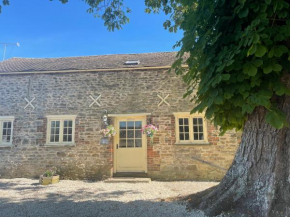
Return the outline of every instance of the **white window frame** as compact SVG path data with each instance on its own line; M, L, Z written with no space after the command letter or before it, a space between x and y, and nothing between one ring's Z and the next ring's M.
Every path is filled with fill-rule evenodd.
M14 126L13 125L15 118L14 116L0 116L0 147L7 147L12 146L13 142L13 130ZM11 122L11 137L10 142L4 142L2 141L3 133L3 123L9 121Z
M205 115L204 113L200 113L190 114L190 112L177 112L172 114L175 116L175 126L176 140L176 144L209 144L208 140L207 123L206 118L205 120ZM180 140L179 133L179 118L188 118L189 122L189 140ZM202 140L194 140L193 123L193 118L203 118L203 133L204 139Z
M75 145L75 120L77 116L78 115L48 115L46 116L47 120L47 132L46 145L50 146L69 145ZM60 127L59 138L59 142L50 142L51 128L51 122L53 121L60 121ZM70 142L65 142L63 141L63 137L64 121L72 121L72 141Z

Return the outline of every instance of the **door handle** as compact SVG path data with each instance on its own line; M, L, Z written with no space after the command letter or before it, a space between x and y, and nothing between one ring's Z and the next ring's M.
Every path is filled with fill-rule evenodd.
M120 148L119 147L118 143L116 146L116 149Z

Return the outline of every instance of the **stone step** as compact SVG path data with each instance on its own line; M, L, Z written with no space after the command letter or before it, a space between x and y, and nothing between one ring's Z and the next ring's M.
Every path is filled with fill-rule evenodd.
M114 178L109 178L103 181L106 183L150 183L151 181L151 179L150 178L146 178L132 177L112 177Z
M114 172L113 177L127 177L142 178L148 178L148 174L147 173L139 172L117 172L119 173L115 173Z

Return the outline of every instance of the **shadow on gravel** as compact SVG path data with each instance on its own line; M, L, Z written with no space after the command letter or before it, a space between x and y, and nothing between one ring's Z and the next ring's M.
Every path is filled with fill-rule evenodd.
M54 216L67 217L110 217L149 217L164 216L168 217L172 216L177 217L186 216L190 216L185 207L173 202L152 201L140 200L128 202L109 200L102 200L91 198L87 198L86 194L79 195L78 200L74 195L64 196L60 194L50 194L46 195L46 199L28 198L24 198L22 201L16 202L9 200L0 198L0 217L50 217ZM113 192L113 194L123 194L123 192ZM109 195L103 195L99 197L105 197Z

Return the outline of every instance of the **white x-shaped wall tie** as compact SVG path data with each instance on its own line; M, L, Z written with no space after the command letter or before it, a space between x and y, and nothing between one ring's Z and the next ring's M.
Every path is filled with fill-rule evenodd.
M162 105L164 103L168 105L169 107L170 105L166 100L169 96L169 94L167 94L164 98L158 94L157 95L161 100L159 104L158 103L158 107Z
M35 99L35 97L33 98L29 101L26 97L25 100L27 103L28 104L24 107L24 111L28 106L30 106L34 109L35 109L34 105L32 103Z
M91 107L95 104L96 104L100 107L101 106L99 102L97 101L101 96L101 94L98 94L100 95L96 98L94 98L91 94L90 97L93 101L90 105L89 107Z

